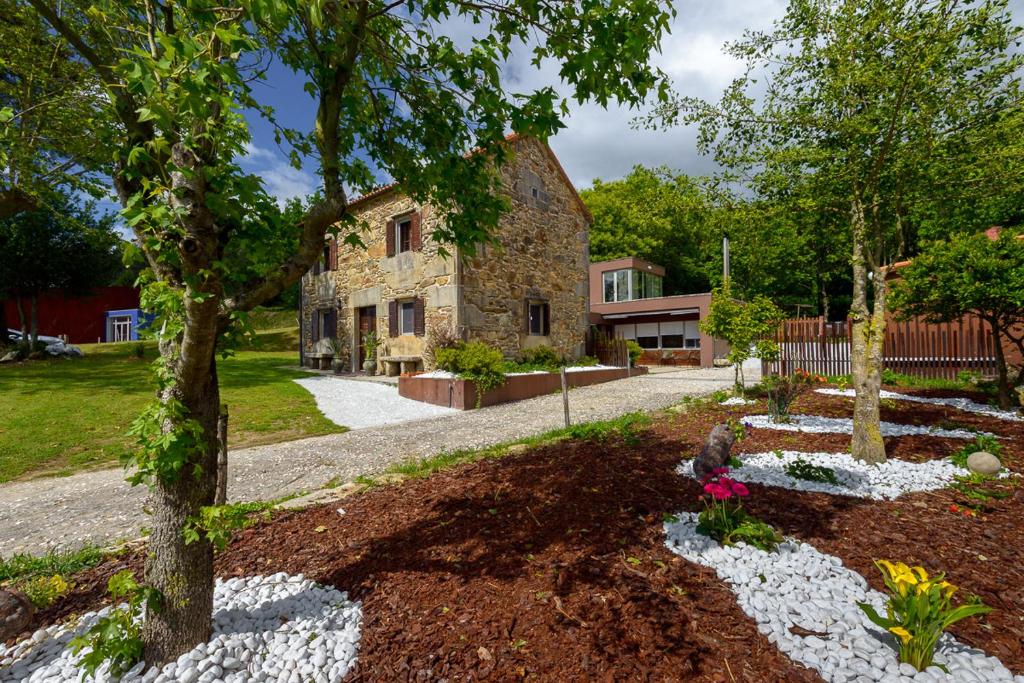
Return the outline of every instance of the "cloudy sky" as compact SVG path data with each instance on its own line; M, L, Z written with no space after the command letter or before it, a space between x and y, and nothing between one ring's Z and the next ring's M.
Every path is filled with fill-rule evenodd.
M571 114L564 121L567 127L549 141L575 184L581 189L589 186L596 177L606 180L622 177L635 165L666 165L694 175L712 171L712 162L696 153L693 130L681 128L665 131L634 130L630 121L640 112L626 108L571 104ZM720 49L725 41L739 38L745 28L765 29L784 12L785 3L780 0L678 0L675 4L677 16L654 62L670 76L677 92L715 100L741 67ZM263 121L253 120L253 144L242 165L263 178L267 190L281 200L310 193L316 187L315 166L300 171L291 167L275 145L271 129ZM301 82L284 69L273 67L265 83L257 87L257 95L274 105L283 124L308 130L314 110L312 101L301 89ZM557 64L547 64L540 70L529 65L525 49L504 70L507 85L521 91L549 84L558 87ZM444 31L461 42L466 34L455 25Z

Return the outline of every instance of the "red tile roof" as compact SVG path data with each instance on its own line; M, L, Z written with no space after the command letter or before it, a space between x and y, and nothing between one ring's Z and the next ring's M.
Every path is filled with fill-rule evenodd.
M557 157L547 143L542 143L564 182L569 188L574 198L588 222L594 221L592 215L575 188ZM399 183L394 182L377 187L349 202L348 206L352 207L378 197L385 195L399 187ZM512 144L526 137L516 133L512 133L505 136L506 143ZM481 152L480 148L475 148L466 154L467 156Z

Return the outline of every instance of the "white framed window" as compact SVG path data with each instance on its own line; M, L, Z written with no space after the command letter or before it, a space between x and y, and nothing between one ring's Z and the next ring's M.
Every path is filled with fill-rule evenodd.
M613 271L603 272L603 282L604 302L615 302L615 272Z
M662 277L654 274L634 269L622 269L614 271L607 271L602 274L603 298L604 303L618 302L660 297L663 295Z
M415 306L413 301L399 302L399 335L411 335L415 334L414 321L415 323Z
M412 218L408 217L396 221L395 228L395 238L396 252L399 253L410 251L412 250Z

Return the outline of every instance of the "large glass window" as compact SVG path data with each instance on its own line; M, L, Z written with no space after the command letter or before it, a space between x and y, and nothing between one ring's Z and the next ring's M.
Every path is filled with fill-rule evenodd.
M654 274L633 269L623 269L621 270L604 272L602 275L603 295L604 302L617 302L658 297L663 296L662 277Z
M660 348L667 349L680 349L684 347L684 330L685 326L682 321L677 322L673 321L660 323L660 335L661 339Z
M636 327L636 341L643 349L655 349L659 348L659 342L658 323L639 323Z
M619 324L615 326L615 333L617 337L636 340L641 347L647 349L663 349L667 350L690 349L700 349L700 340L699 325L697 321L671 321L658 323Z

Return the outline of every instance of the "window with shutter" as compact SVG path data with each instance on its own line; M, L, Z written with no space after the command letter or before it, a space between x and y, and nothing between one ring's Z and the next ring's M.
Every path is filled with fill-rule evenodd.
M399 305L397 300L390 300L388 306L388 321L389 337L395 337L399 336Z
M418 298L413 301L413 334L417 336L424 336L425 332L425 312L424 301L422 298Z
M410 219L410 235L411 249L415 251L421 250L422 246L421 223L421 212L415 212Z
M388 220L386 224L386 256L390 257L395 255L396 251L395 238L395 220Z
M549 305L544 302L528 302L528 323L527 334L535 336L548 336L550 332L550 316Z

